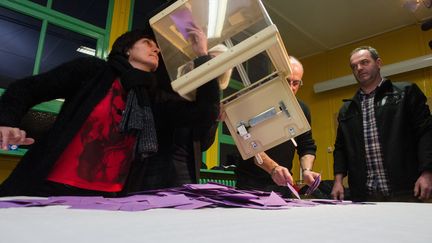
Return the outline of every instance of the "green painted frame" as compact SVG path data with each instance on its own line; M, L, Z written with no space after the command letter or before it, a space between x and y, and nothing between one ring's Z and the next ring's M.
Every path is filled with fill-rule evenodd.
M46 34L48 24L51 23L74 32L88 36L96 39L96 56L100 58L106 58L108 54L110 33L114 6L114 0L109 0L108 10L105 29L93 25L51 9L52 3L53 0L48 0L46 7L29 1L15 0L4 0L0 2L0 6L41 20L42 22L41 30L33 70L33 75L39 74L40 65ZM63 102L58 100L54 100L42 103L32 107L33 110L57 114L60 110ZM20 149L13 151L0 151L0 155L4 154L16 156L22 156L26 151L26 149ZM0 89L0 97L3 93L5 89Z

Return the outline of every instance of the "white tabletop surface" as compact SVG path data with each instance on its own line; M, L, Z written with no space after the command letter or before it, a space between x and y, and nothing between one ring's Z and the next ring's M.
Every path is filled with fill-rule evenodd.
M432 243L432 203L379 203L374 205L322 205L314 207L293 208L284 210L262 210L238 208L221 208L190 210L166 209L155 209L146 211L134 212L69 209L65 206L59 206L0 209L0 242L9 243L41 242L46 243L56 242L60 243L77 242L105 243L136 242L170 242L206 243L245 242L312 242L317 243L332 242L366 243L370 242L389 243L403 242L424 243Z

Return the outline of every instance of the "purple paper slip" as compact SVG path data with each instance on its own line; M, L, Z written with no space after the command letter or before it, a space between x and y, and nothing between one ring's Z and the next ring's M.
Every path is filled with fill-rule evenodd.
M87 204L91 203L102 202L106 200L106 199L100 196L87 196L89 197L83 196L52 196L51 198L50 196L46 202L47 205L62 204L66 205L73 204Z
M78 203L80 204L70 204L70 207L68 208L75 209L80 209L97 210L101 210L116 211L120 209L121 205L119 204L103 204L91 203L87 204L83 203Z
M167 207L173 207L183 205L191 204L191 202L189 198L182 194L178 195L173 195L160 197L150 198L148 201L150 205L152 205L156 206L160 208Z
M214 184L187 184L183 186L187 187L186 188L194 190L207 190L218 189L223 190L227 189L227 187L222 185Z
M11 208L26 207L29 205L27 204L17 203L9 201L0 201L0 208Z
M139 202L128 202L130 203L126 203L122 204L119 210L122 211L142 211L151 209L160 208L157 206L151 205L147 203Z
M200 208L209 207L213 205L213 203L209 202L207 202L199 200L192 200L191 199L190 204L187 204L174 207L177 209L196 209Z
M291 184L287 183L287 186L293 194L297 199L300 199L300 197L297 191Z
M248 193L253 194L259 196L268 196L272 193L270 192L255 190L251 190L237 189L236 191L244 193ZM274 192L277 194L278 194L278 192Z
M148 202L149 199L154 198L159 198L159 196L155 195L135 195L133 196L117 198L110 198L106 200L119 203L142 202Z
M251 194L243 193L222 193L224 194L219 194L219 196L224 198L237 200L241 200L246 201L252 199L258 199L259 197L255 195Z
M316 178L315 179L315 180L313 184L309 187L305 194L305 195L309 195L313 193L318 187L320 184L321 180L321 176L320 175Z
M176 11L170 15L170 17L176 26L178 31L181 33L185 40L188 40L189 36L188 31L188 29L194 26L194 23L192 15L189 9L185 8L183 8Z
M273 192L271 192L270 196L263 197L258 199L253 199L249 200L251 201L264 206L287 206L288 204L285 200L275 193Z
M292 199L288 202L287 202L289 206L294 207L311 207L319 205L319 203L314 202L307 200L302 200Z

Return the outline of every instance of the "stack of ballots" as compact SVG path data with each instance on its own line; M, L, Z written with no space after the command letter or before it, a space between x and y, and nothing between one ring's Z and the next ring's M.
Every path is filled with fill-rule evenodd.
M260 209L288 209L292 207L307 207L316 206L322 204L353 204L348 201L324 200L314 200L284 199L274 192L270 192L238 190L231 187L213 183L208 184L186 184L181 187L171 188L160 190L145 191L125 197L115 198L93 197L63 196L43 198L27 198L13 199L3 198L0 202L0 208L23 207L36 207L60 205L64 205L71 209L87 209L100 210L123 211L140 211L159 208L190 209L210 208L219 207L230 207Z

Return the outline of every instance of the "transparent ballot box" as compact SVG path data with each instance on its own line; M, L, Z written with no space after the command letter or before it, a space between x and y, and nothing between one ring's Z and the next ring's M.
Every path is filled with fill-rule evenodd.
M233 70L230 82L242 82L245 87L222 100L223 109L226 114L225 122L243 159L252 157L259 153L310 130L310 127L299 105L286 80L291 71L287 53L277 28L271 21L261 1L257 0L178 0L149 20L153 29L174 90L187 99L193 100L196 89L211 80L220 76L229 70ZM199 67L190 67L197 56L192 49L187 29L199 27L207 35L209 54L221 44L227 48Z

